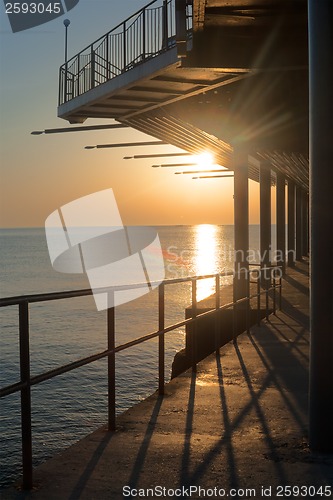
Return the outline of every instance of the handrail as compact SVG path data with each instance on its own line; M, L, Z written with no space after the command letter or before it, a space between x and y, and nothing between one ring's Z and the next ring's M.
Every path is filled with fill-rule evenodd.
M76 97L106 82L143 62L176 46L176 0L152 0L152 1L82 50L63 64L59 71L59 106ZM191 37L192 27L192 7L190 1L186 5L186 28L187 36Z
M31 387L45 381L101 359L108 357L108 429L113 432L116 426L115 367L115 354L154 338L159 338L159 348L158 352L159 366L158 388L160 396L164 394L165 376L165 334L179 328L193 323L195 327L198 321L207 316L216 315L216 351L219 349L217 341L219 322L217 311L233 308L234 314L236 307L242 304L246 304L246 327L249 331L249 313L251 300L257 298L258 323L260 323L260 297L264 294L266 298L266 317L268 317L268 302L269 292L273 291L273 313L276 309L276 287L280 290L279 306L281 309L281 298L282 284L281 275L277 276L276 271L279 266L263 267L264 271L271 270L269 284L261 291L261 275L258 269L245 271L248 284L247 296L236 301L220 306L220 277L235 275L232 271L182 278L167 279L159 285L158 330L152 332L120 345L115 346L115 307L107 308L107 349L34 376L30 376L30 363L29 314L29 304L92 295L92 289L84 289L9 297L0 299L0 307L19 306L19 326L20 368L21 380L0 389L0 398L21 391L22 458L23 468L23 489L31 489L33 485L32 454L31 403ZM165 300L165 286L178 283L190 282L192 286L192 317L165 327L164 322ZM198 313L198 304L196 294L198 280L215 278L215 306L208 310ZM141 282L130 286L125 285L97 290L101 292L107 292L111 295L117 290L143 286ZM250 295L250 277L256 272L257 293ZM196 336L192 349L192 369L196 370Z

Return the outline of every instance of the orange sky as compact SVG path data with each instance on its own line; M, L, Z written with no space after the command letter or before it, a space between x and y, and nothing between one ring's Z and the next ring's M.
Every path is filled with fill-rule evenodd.
M68 123L56 117L58 86L57 76L59 67L63 60L63 30L62 19L55 20L42 27L15 34L11 33L6 16L1 16L1 86L0 90L1 122L1 158L0 227L41 227L51 212L62 205L82 196L111 187L116 197L124 224L233 224L233 179L192 180L192 175L173 175L182 168L150 168L155 160L124 160L122 156L181 151L171 146L139 147L131 149L115 149L85 150L84 146L105 143L148 140L148 136L130 129L52 135L32 136L31 131L47 128L66 127ZM108 2L101 2L91 21L92 2L82 2L71 13L71 22L69 36L69 55L75 53L133 12L133 1L125 0L111 20L107 15L109 8ZM258 223L258 185L250 182L250 223ZM160 162L192 161L182 158L165 159ZM107 122L88 120L86 124L103 123ZM137 9L147 2L138 0Z

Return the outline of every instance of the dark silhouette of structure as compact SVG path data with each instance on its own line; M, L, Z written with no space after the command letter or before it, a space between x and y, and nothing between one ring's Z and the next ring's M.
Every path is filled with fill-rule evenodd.
M248 178L260 182L260 230L262 267L269 266L271 220L270 213L270 189L273 182L277 189L277 249L280 254L279 262L283 270L308 254L309 194L310 198L311 254L311 358L310 381L310 444L314 450L333 452L333 327L332 212L330 208L333 189L332 161L333 43L333 12L331 0L242 0L156 0L69 60L60 70L59 116L73 123L83 123L87 117L113 118L120 122L194 154L209 150L214 154L216 162L234 171L235 247L239 254L234 268L247 268L248 236ZM235 273L234 298L244 297L247 284L243 275ZM310 143L310 190L309 185L309 139ZM287 242L285 235L286 222L288 226Z

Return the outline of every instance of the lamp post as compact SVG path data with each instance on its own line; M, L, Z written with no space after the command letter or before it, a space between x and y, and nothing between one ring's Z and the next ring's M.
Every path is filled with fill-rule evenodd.
M70 24L70 20L69 19L65 19L63 22L63 23L65 27L65 62L67 66L68 56L68 28Z
M63 22L63 23L65 27L65 75L64 98L64 102L67 102L68 94L68 28L70 24L70 20L66 18Z

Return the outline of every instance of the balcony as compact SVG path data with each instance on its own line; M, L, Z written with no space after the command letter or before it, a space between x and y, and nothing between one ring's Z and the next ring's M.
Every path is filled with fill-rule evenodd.
M180 11L176 0L154 0L143 8L81 51L61 66L59 76L59 116L74 122L84 121L84 111L71 116L72 111L95 98L109 98L116 90L134 83L139 79L152 79L158 73L172 67L180 67L180 60L191 49L192 27L192 4L185 0L179 4L184 8ZM178 94L180 90L178 85L167 85L167 89L158 83L143 88L139 87L132 92L127 107L122 106L121 102L113 103L108 102L108 108L114 110L113 117L117 117L124 109L129 110L146 103L158 101L157 96L163 99L167 96ZM88 116L105 117L105 113L100 110ZM80 99L83 95L87 95L85 99ZM104 105L99 102L99 108ZM111 117L109 111L107 117Z

